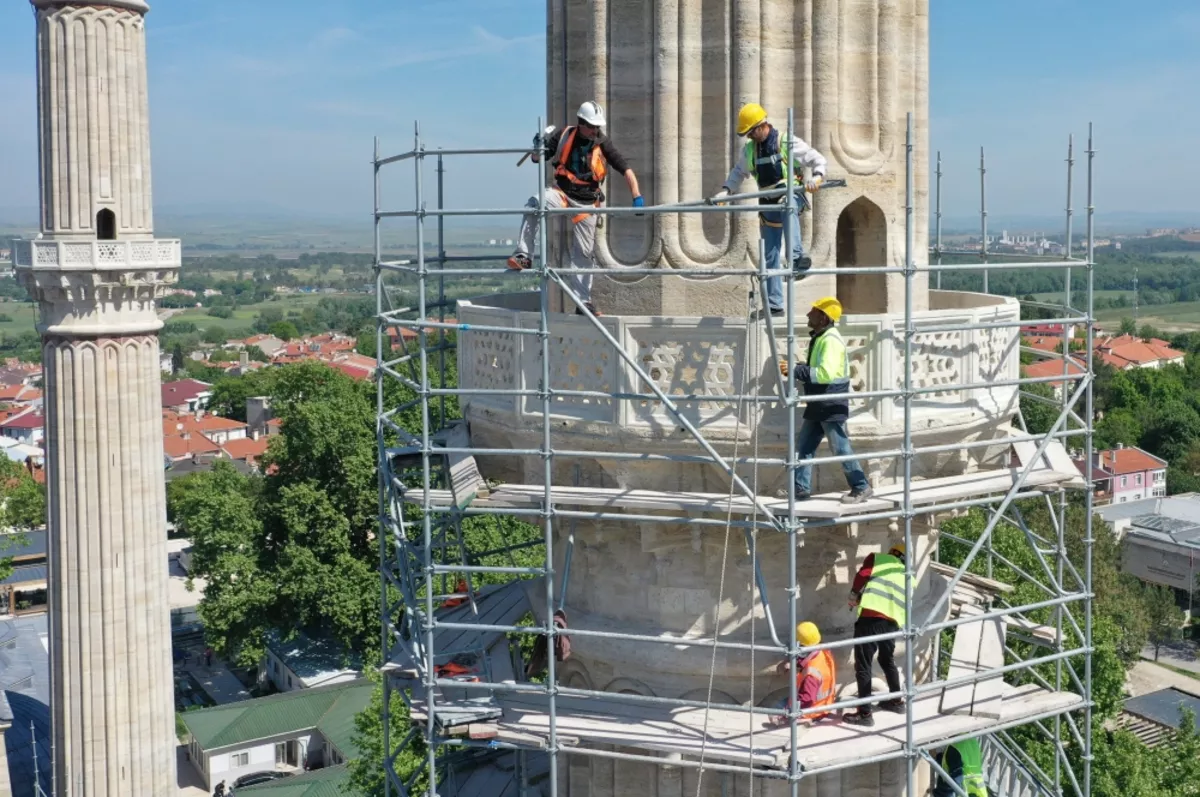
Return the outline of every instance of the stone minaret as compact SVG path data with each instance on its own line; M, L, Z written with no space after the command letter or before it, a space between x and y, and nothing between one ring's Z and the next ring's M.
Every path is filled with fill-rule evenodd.
M154 298L178 276L180 242L153 237L144 16L149 7L139 0L32 0L36 17L42 236L14 246L17 273L39 304L45 379L46 448L49 517L52 696L57 794L73 797L164 797L175 792L175 745L165 542L165 507L162 457L159 331Z
M734 134L734 116L744 102L763 103L774 126L786 131L788 107L794 108L794 131L828 158L828 176L847 179L849 187L821 192L803 222L805 246L818 265L904 265L905 119L910 110L915 116L916 253L923 264L927 244L928 0L741 0L731 3L702 0L555 0L547 3L548 105L552 124L574 123L575 107L588 98L605 106L612 138L636 172L648 204L699 200L719 189L744 141ZM680 215L609 218L597 241L597 258L605 266L657 266L668 269L750 267L757 262L758 222L755 216ZM739 278L601 278L596 281L597 305L660 315L745 315L747 281ZM902 303L903 281L899 275L815 275L795 285L800 322L813 298L837 293L850 313L878 313ZM613 205L628 206L629 196L620 179L609 179ZM915 309L927 308L926 275L919 275Z

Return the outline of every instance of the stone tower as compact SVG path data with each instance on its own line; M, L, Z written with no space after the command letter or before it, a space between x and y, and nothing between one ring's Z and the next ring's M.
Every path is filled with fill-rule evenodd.
M788 107L794 108L794 133L816 147L829 161L828 176L846 179L850 186L817 194L812 214L804 215L804 240L817 266L855 263L900 266L904 263L905 119L911 110L915 121L916 249L922 264L927 245L928 0L742 0L732 3L709 0L554 0L548 3L548 118L555 124L572 123L576 106L591 97L606 107L610 133L637 174L648 203L661 204L701 199L719 189L742 142L734 132L735 111L747 101L764 104L774 125L786 131ZM755 215L679 215L610 218L596 245L602 265L678 268L751 266L757 259L758 223ZM650 314L744 315L746 282L740 279L597 279L598 303ZM813 276L796 285L797 302L804 307L817 296L839 293L848 312L877 313L902 303L903 281L899 275ZM627 191L620 180L609 182L614 204L628 205ZM916 310L927 307L923 275L918 277Z
M761 101L776 126L786 128L788 106L795 108L795 132L826 155L829 176L847 179L848 187L821 191L804 223L804 239L817 267L903 265L905 258L905 123L909 111L915 119L915 253L917 264L927 263L928 0L556 0L548 3L548 97L552 124L571 123L578 103L594 98L606 107L611 135L637 173L649 204L701 199L722 185L738 145L731 123L742 102ZM747 279L698 275L621 277L620 266L679 268L752 267L759 233L755 214L610 216L597 242L597 258L614 273L595 282L601 324L624 350L620 357L592 324L571 314L551 318L550 389L593 392L593 397L558 395L551 404L553 447L576 454L554 459L554 485L609 489L618 508L622 489L729 494L730 478L711 463L580 457L579 451L696 455L701 449L660 400L595 399L595 393L650 392L647 380L668 396L706 396L707 402L686 404L686 416L722 456L785 457L788 419L779 404L737 402L733 395L777 396L778 375L765 323L747 318ZM637 507L616 510L641 517L556 524L555 571L564 573L568 534L574 547L568 585L558 584L573 624L646 636L676 635L762 643L787 635L787 536L767 533L757 539L761 574L739 538L729 547L721 531L672 521L650 522ZM1018 303L1005 297L930 289L924 273L913 282L913 387L927 389L911 406L912 444L947 448L913 457L915 478L950 477L1006 466L1017 390L989 383L1018 377L1016 330L987 327L1017 320ZM565 687L704 701L711 686L712 702L774 706L789 689L764 656L582 636L572 640L572 657L556 671ZM495 328L531 329L539 323L529 297L513 294L459 303L459 322L493 326L458 337L461 385L493 391L463 398L473 446L522 450L541 446L542 402L504 394L538 387L542 366L539 346ZM839 326L849 348L852 392L896 390L904 384L905 285L899 276L812 275L796 283L797 355L805 353L803 314L813 299L833 293L847 307ZM827 642L852 637L855 616L845 603L856 569L866 554L887 549L903 530L895 520L847 521L805 532L797 566L798 615L818 623ZM611 797L697 793L695 770L578 756L559 769L559 793ZM854 400L848 429L876 492L896 487L903 473L900 458L869 456L901 445L905 425L902 399ZM818 774L802 782L802 795L903 795L904 761L893 760ZM927 614L945 586L928 569L937 519L925 514L913 522L914 603ZM484 477L502 482L542 483L544 460L481 456ZM708 776L699 793L785 795L787 785ZM782 467L738 471L761 497L785 485ZM814 494L847 489L837 465L816 467ZM842 695L852 695L854 677L849 648L836 652ZM931 637L917 639L914 681L928 680ZM612 205L627 205L629 196L618 179L609 183ZM784 325L774 324L778 350L784 350ZM764 603L776 607L773 632ZM972 440L978 448L949 450Z
M154 302L164 286L176 280L180 261L180 241L153 238L144 15L149 7L139 0L32 0L36 17L42 236L14 245L16 273L39 304L44 363L50 576L52 704L57 785L61 795L96 797L165 797L176 790L171 658L165 544L165 507L162 453L159 328Z

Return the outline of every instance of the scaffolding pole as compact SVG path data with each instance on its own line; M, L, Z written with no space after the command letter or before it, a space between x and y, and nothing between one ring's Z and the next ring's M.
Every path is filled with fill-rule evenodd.
M670 275L740 276L755 279L765 304L766 280L781 276L785 282L785 352L789 363L796 357L795 279L817 274L900 274L905 282L900 387L852 394L853 400L899 400L902 411L902 440L895 450L797 460L798 409L827 398L801 395L793 378L780 385L780 395L677 395L662 390L590 311L580 312L605 343L650 390L559 390L553 387L550 366L557 314L550 309L552 288L582 308L583 302L569 284L575 277L609 269L552 267L548 222L574 212L603 215L758 212L756 205L707 206L688 202L645 208L547 209L545 158L537 158L537 208L446 208L444 179L447 157L531 152L520 148L427 150L416 125L412 152L381 158L377 139L373 163L377 347L377 444L380 460L381 637L385 653L407 639L421 670L417 681L384 677L385 794L406 795L407 786L394 771L397 751L419 734L426 742L425 770L433 793L447 757L479 744L442 735L436 722L441 690L457 687L468 693L525 693L545 696L549 795L559 796L561 754L701 768L719 773L787 780L793 797L806 777L851 766L903 757L908 794L915 793L918 766L941 768L915 734L914 700L934 690L1024 672L1048 685L1032 668L1053 665L1055 690L1070 682L1083 691L1083 730L1066 709L996 726L993 741L1015 763L1025 751L1005 749L1008 728L1031 723L1055 741L1054 789L1061 791L1063 773L1078 791L1089 793L1091 773L1092 526L1090 473L1085 490L1086 526L1082 574L1067 557L1065 490L1027 488L1026 479L1051 442L1083 436L1086 461L1092 460L1094 256L1093 137L1089 126L1087 176L1087 257L1071 258L1073 141L1069 142L1065 259L990 263L987 238L986 161L980 148L980 263L959 266L942 264L941 153L937 155L934 265L919 264L914 246L916 201L913 114L906 118L904 265L813 268L801 274L760 258L757 271L673 268ZM555 610L565 606L572 545L568 544L562 583L555 582L554 541L558 521L585 519L745 528L763 611L770 615L752 534L759 528L776 528L788 535L788 635L765 644L576 629L569 633L648 645L702 646L786 656L790 683L795 683L801 654L888 639L905 640L905 676L900 692L838 701L838 707L853 708L883 699L905 698L905 733L898 752L805 771L800 765L798 720L821 709L801 709L792 688L785 708L736 707L752 716L784 716L789 722L790 764L777 771L573 747L568 751L559 739L559 696L600 696L636 704L711 707L708 701L613 693L560 686L555 663ZM1002 497L971 498L914 506L914 459L918 454L961 452L996 444L993 440L922 446L914 444L913 402L926 394L1026 386L1053 381L1063 384L1057 421L1048 432L1011 436L1013 442L1035 443L1035 453ZM811 530L886 519L901 524L905 549L905 626L891 633L800 648L795 632L798 619L797 549ZM986 547L989 575L995 561L1009 568L1013 564L991 548L992 531L1001 520L1021 528L1042 565L1047 600L1023 606L1002 605L984 614L937 620L949 590L923 619L915 617L914 517L985 506L991 510L988 524L948 583L951 590L965 576L974 556ZM727 476L766 520L734 521L660 514L559 509L554 487L556 460L583 459L709 463ZM539 223L536 267L516 277L534 282L537 293L536 327L522 329L447 322L447 279L487 274L487 270L446 268L447 263L496 258L447 255L445 234L448 217L530 214ZM1040 322L1064 325L1064 374L1053 377L1005 379L923 387L914 384L916 336L933 332L1019 331ZM916 275L933 272L940 290L942 270L981 271L986 294L991 268L1055 268L1064 272L1063 305L1046 304L1062 314L1053 321L1008 321L918 326L915 312ZM614 402L657 401L690 433L701 454L581 451L554 445L551 417L557 398L604 399ZM1054 641L1047 656L1013 656L1014 662L983 672L938 682L939 648L934 641L934 682L917 682L915 650L918 637L979 621L1046 610L1053 617ZM897 459L902 481L898 508L827 520L797 519L794 474L799 465L835 464L853 459ZM439 630L490 632L543 638L548 652L545 684L466 683L438 676L437 634ZM480 454L540 458L542 498L538 507L445 506L434 499L435 457ZM525 450L433 445L434 434L449 424L449 397L522 396L541 405L540 445ZM493 390L447 384L448 353L455 347L448 335L487 331L525 337L541 356L536 389ZM472 574L542 578L542 621L532 626L439 621L436 603L463 595L445 588L446 577ZM735 400L749 406L782 402L786 420L786 458L723 456L680 407ZM540 566L482 564L479 553L468 551L459 524L468 517L523 517L541 526L541 538L486 552L490 555L541 545ZM737 473L739 465L786 467L787 517L775 517ZM381 169L412 160L415 174L413 210L381 209ZM734 199L778 198L784 221L782 252L794 252L792 218L800 209L794 164L787 158L784 189L743 193ZM380 225L390 218L413 218L418 249L412 262L384 258ZM409 486L390 471L388 440L396 434L420 452L419 501L405 499ZM392 749L390 694L422 696L427 719ZM1013 501L1038 495L1049 503L1054 536L1038 536L1024 526ZM1067 374L1069 326L1086 325L1086 367L1083 374ZM416 279L416 306L395 309L388 294L391 279ZM1081 779L1065 763L1063 719L1083 750ZM416 333L417 349L393 358L388 329L409 328ZM431 156L436 160L436 209L427 208L421 169ZM387 407L384 386L391 379L413 391L416 398L399 407ZM1072 309L1072 268L1086 268L1086 301L1080 311ZM517 777L522 793L529 787L527 746L492 745L518 751ZM436 218L435 274L425 251L426 219ZM419 408L420 433L398 424L400 410ZM410 538L407 506L418 512L419 534ZM620 269L620 274L668 276L662 269ZM1068 624L1075 630L1079 644L1065 642ZM1084 658L1082 679L1069 660ZM794 132L795 114L788 109L787 135ZM1083 603L1082 629L1071 611ZM1069 572L1081 589L1065 588ZM475 588L469 584L466 595L475 608ZM532 151L543 151L539 133ZM770 314L765 319L774 346Z

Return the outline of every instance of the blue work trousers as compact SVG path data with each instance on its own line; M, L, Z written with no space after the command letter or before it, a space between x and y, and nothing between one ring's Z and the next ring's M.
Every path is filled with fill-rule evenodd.
M853 454L848 435L845 421L819 421L804 419L797 437L797 458L802 461L813 457L823 437L827 439L834 456L843 456ZM865 490L868 486L868 481L859 463L855 460L844 460L841 465L851 490ZM796 494L811 493L812 465L799 465L795 472Z
M782 211L760 214L760 233L764 244L766 267L769 270L784 268L794 268L805 254L801 236L799 220L800 207L789 215ZM769 308L776 309L784 308L784 294L782 277L775 276L767 279L766 290ZM783 220L786 216L786 224L791 230L791 255L785 263L781 263L781 254L786 242L785 228Z

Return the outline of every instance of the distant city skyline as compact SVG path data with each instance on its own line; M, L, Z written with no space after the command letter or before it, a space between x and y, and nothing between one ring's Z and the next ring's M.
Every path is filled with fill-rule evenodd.
M344 221L369 214L371 137L379 135L386 152L411 148L413 118L421 118L425 134L440 146L524 145L545 105L545 4L539 0L471 0L393 4L378 0L350 0L336 6L304 0L154 2L148 20L155 196L162 214L200 209L323 216ZM944 154L943 208L948 218L963 219L978 210L979 146L988 149L988 209L993 216L1054 217L1064 208L1066 139L1076 134L1076 208L1081 210L1087 123L1094 120L1097 131L1097 205L1106 212L1177 216L1200 215L1200 160L1192 155L1200 114L1186 93L1200 78L1200 55L1192 45L1200 33L1200 6L1186 0L1158 0L1151 14L1132 15L1116 0L1015 0L1003 3L931 0L931 148ZM26 2L0 5L0 216L36 213L35 67L31 13ZM517 170L506 157L456 165L446 176L448 201L461 205L519 205L533 188L533 170Z

